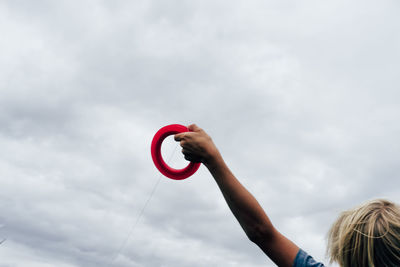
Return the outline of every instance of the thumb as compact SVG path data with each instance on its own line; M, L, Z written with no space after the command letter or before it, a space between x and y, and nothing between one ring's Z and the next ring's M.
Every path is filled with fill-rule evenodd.
M195 124L192 124L188 126L188 129L191 131L196 132L201 130L202 129Z

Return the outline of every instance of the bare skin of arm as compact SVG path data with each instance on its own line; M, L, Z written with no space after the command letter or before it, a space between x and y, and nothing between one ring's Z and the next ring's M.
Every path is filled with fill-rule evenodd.
M217 148L210 137L205 131L193 124L189 126L190 132L182 133L175 135L175 140L180 142L185 159L196 162L202 162L208 169L214 178L220 189L229 207L250 240L260 247L267 256L279 266L285 267L289 267L293 266L294 260L299 250L297 246L275 229L265 212L254 197L238 180L229 169Z

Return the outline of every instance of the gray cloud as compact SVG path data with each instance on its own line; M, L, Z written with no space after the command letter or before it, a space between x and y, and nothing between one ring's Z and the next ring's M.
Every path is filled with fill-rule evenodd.
M339 211L374 197L384 197L400 202L398 195L399 121L399 79L396 71L399 66L399 6L396 2L330 3L265 2L259 1L244 4L238 1L228 3L174 1L169 3L114 1L61 2L39 1L7 1L0 5L0 30L2 34L0 69L0 188L0 240L8 238L0 247L1 266L225 266L274 266L263 253L250 243L231 214L214 182L204 166L191 178L178 182L163 178L137 226L115 261L110 263L128 235L159 176L150 159L150 142L157 129L169 123L196 123L210 133L233 171L264 207L278 229L320 260L324 259L325 234ZM178 152L170 164L179 164Z

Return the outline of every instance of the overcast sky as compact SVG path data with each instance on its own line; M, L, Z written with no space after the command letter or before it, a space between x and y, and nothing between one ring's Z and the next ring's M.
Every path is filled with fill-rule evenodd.
M131 236L130 232L160 176L150 158L150 144L154 134L161 127L172 123L197 124L210 134L235 175L255 196L280 231L317 259L325 262L326 233L339 212L372 198L383 197L399 203L400 113L400 3L396 1L0 1L0 240L7 239L0 247L0 267L34 267L113 266L118 267L275 266L264 254L248 240L226 205L214 181L204 166L193 176L183 181L174 181L163 177ZM186 165L178 149L171 159L171 165L177 167ZM163 155L171 155L175 145L170 137L165 142Z

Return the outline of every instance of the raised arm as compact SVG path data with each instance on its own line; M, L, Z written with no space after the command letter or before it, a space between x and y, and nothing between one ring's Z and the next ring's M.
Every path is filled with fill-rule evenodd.
M212 140L205 131L195 125L190 125L189 128L192 131L175 135L175 140L180 142L185 159L190 161L201 162L207 167L217 183L229 207L250 240L256 244L279 266L293 266L293 263L299 249L296 245L276 230L262 208L252 194L240 183L229 169Z

